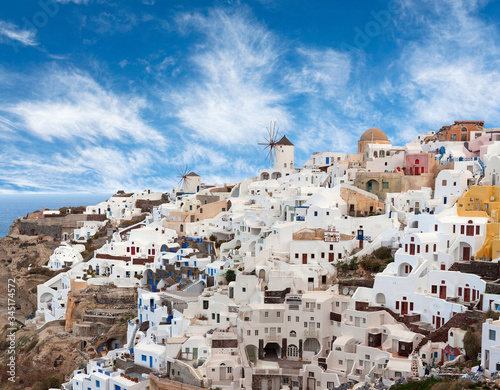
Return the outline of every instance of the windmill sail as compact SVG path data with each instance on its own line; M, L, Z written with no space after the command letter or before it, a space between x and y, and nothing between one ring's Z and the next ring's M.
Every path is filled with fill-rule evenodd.
M258 143L258 145L263 145L265 152L267 149L266 161L269 160L269 166L274 159L275 150L278 139L279 128L276 127L276 121L273 123L271 120L270 125L267 129L268 136L263 136L266 142L262 143Z

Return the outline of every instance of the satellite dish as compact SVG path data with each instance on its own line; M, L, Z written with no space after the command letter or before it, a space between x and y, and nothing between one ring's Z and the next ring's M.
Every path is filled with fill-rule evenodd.
M349 295L353 295L354 294L354 290L349 290Z
M343 290L343 294L346 295L348 295L349 291L349 289L348 288L344 288Z
M493 197L492 195L490 198L491 201L494 201L495 199L494 195Z

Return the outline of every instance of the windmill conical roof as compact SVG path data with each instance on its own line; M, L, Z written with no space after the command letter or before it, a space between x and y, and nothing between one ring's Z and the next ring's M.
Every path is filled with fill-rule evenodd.
M190 173L185 176L199 176L199 175L193 172L190 172Z
M286 136L285 134L276 144L277 145L281 145L294 146L293 143L290 142Z

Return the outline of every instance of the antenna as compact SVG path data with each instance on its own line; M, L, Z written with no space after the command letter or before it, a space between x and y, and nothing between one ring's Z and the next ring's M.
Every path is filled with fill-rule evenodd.
M279 126L277 129L276 125L276 121L274 121L274 124L271 120L270 125L268 128L266 127L268 135L264 137L266 142L264 143L258 143L258 145L265 145L264 150L269 149L265 160L269 160L269 165L271 165L271 160L273 160L275 152L275 148L278 140Z

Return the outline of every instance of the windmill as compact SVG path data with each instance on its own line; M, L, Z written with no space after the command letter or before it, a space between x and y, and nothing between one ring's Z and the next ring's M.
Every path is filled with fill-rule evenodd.
M274 156L276 144L278 141L279 126L277 129L275 120L274 124L271 120L269 128L266 127L268 133L267 138L265 135L264 137L266 142L264 143L258 143L258 145L265 145L264 150L268 149L269 148L266 158L266 160L270 160L269 161L270 166Z
M180 166L178 170L177 171L177 177L180 179L178 183L179 189L182 191L184 191L185 184L188 179L188 174L189 170L187 165L184 167Z

